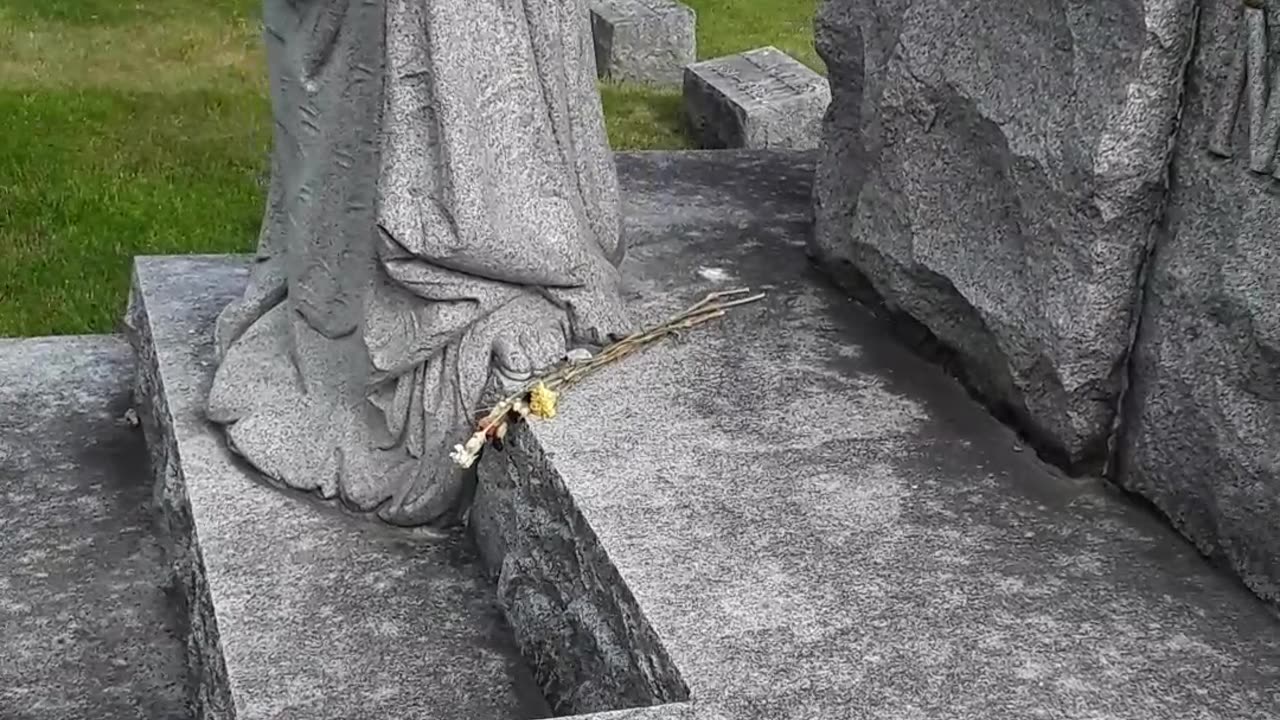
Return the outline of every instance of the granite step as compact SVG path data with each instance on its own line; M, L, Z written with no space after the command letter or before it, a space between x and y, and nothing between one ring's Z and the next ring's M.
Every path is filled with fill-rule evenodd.
M667 317L711 291L744 286L768 292L767 298L594 377L564 395L554 421L533 421L483 458L474 529L516 637L562 705L586 713L649 706L600 718L807 720L813 718L1280 718L1280 617L1231 576L1213 567L1159 518L1098 479L1066 477L1038 459L948 376L892 339L888 328L811 270L806 254L811 166L804 156L690 152L620 157L630 252L625 268L635 309L650 322Z
M169 576L155 531L150 477L141 431L122 419L130 408L133 359L129 345L118 336L0 340L0 718L19 720L68 720L79 718L174 720L191 717L177 612L167 591Z

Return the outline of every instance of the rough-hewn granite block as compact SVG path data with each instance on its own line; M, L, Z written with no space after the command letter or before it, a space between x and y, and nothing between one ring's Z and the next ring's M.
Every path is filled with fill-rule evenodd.
M123 419L129 407L134 364L127 342L116 336L0 340L0 717L16 720L67 720L71 718L151 719L189 717L185 663L177 615L166 593L168 575L155 529L150 480L141 432Z
M579 624L614 621L601 611L610 603L637 611L651 632L623 651L663 662L637 665L635 682L664 680L673 667L689 690L691 702L633 711L639 718L796 718L1271 718L1280 704L1280 620L1234 579L1214 569L1167 525L1096 480L1067 478L1044 464L943 373L888 338L886 328L820 279L805 261L810 165L775 155L715 152L621 156L629 251L624 270L636 310L649 322L666 316L711 290L745 285L769 292L767 299L614 367L564 394L556 420L528 425L509 448L483 458L476 534L507 537L481 544L487 564L507 571L528 593L502 595L520 638L553 637L564 607ZM619 580L609 598L563 568L601 568L601 551ZM548 639L524 651L555 647Z
M827 80L803 64L772 46L700 62L685 67L683 77L683 97L685 120L699 147L712 149L729 148L809 150L818 147L822 117L831 98Z
M545 717L547 710L515 648L473 551L464 537L419 537L366 522L258 481L226 450L222 433L203 419L203 404L214 367L212 327L218 310L243 290L248 264L240 257L139 258L135 263L129 322L139 360L137 399L152 458L158 498L165 514L168 551L177 579L182 610L190 623L186 639L191 672L197 680L196 718L281 718L454 718L476 720Z
M1168 230L1159 241L1145 291L1146 301L1130 373L1133 385L1124 409L1116 477L1123 485L1151 499L1204 552L1232 567L1257 594L1280 606L1280 186L1274 134L1268 147L1263 133L1250 131L1251 111L1246 99L1233 114L1227 94L1240 86L1227 77L1234 55L1243 52L1248 33L1241 25L1242 3L1213 0L1202 3L1196 56L1188 74L1188 90L1173 161ZM1224 118L1230 158L1219 157L1210 150L1218 118ZM1271 48L1280 40L1280 7L1271 2ZM1269 113L1280 111L1280 95L1272 94ZM1260 155L1260 172L1250 171L1251 155ZM1270 59L1273 69L1280 56L1273 50ZM1258 80L1265 87L1270 75Z
M696 14L691 8L675 0L593 0L590 10L597 71L600 77L614 80L678 86L682 80L683 68L696 60Z
M817 172L814 252L835 277L865 297L921 324L955 356L953 366L988 403L1015 421L1048 456L1076 470L1095 472L1105 465L1136 316L1140 273L1155 239L1167 183L1167 164L1178 113L1184 69L1193 43L1195 0L1116 0L1105 4L1048 0L931 0L885 3L872 0L826 0L819 11L815 42L828 67L833 100L824 124L823 153Z

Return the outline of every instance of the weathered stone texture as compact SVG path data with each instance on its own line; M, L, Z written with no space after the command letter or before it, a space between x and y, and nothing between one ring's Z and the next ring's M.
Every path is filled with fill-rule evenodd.
M958 370L990 404L1012 415L1046 454L1079 468L1101 467L1123 383L1123 362L1130 344L1138 280L1164 199L1169 139L1175 125L1182 77L1191 42L1195 0L1121 0L1105 3L1028 0L893 1L827 0L818 17L817 46L829 69L833 100L823 128L824 151L816 174L814 254L842 281L919 322L956 356Z
M616 289L619 258L617 181L598 95L586 0L537 3L415 2L411 0L319 2L264 0L263 13L274 132L273 166L255 263L243 295L227 303L214 327L218 364L207 400L208 418L224 428L231 448L262 474L291 489L316 493L398 526L454 526L467 501L468 473L449 459L452 437L468 429L485 386L498 374L519 379L561 357L569 347L632 332Z
M600 78L663 85L680 85L684 67L696 60L696 14L691 8L674 0L595 0L590 9L597 72Z
M818 147L823 115L831 98L827 80L800 62L772 46L692 64L684 69L683 102L687 125L699 146L708 149L734 148L812 150Z
M1244 43L1240 2L1210 0L1202 4L1197 55L1190 69L1182 126L1174 156L1167 237L1162 238L1154 256L1132 368L1133 384L1124 413L1116 477L1124 486L1152 500L1201 551L1230 565L1256 593L1273 602L1280 602L1280 183L1270 175L1276 163L1262 163L1262 174L1249 171L1251 149L1261 138L1250 132L1248 101L1242 103L1232 137L1233 158L1224 159L1209 152L1209 137L1227 91L1239 87L1227 78L1237 42ZM1280 7L1272 2L1270 39L1272 64L1280 57ZM1270 113L1280 110L1280 97L1272 97ZM1264 157L1274 156L1274 143Z

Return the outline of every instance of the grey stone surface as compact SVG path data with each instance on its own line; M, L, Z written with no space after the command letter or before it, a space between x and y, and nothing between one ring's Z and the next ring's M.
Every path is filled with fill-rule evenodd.
M146 454L140 431L121 420L129 408L133 359L127 343L117 336L0 340L0 717L10 720L64 720L86 718L155 720L188 718L187 683L177 616L167 597L168 574L156 535Z
M503 454L487 452L479 471L485 478L472 511L471 523L487 565L494 570L498 599L524 656L530 659L541 689L556 712L597 712L687 700L689 690L609 559L558 479L548 459L532 446L528 433L516 432L510 435ZM524 482L536 472L536 481Z
M804 259L809 165L772 156L698 154L620 158L629 254L623 269L635 313L649 322L666 316L711 290L744 285L768 291L767 300L639 355L565 393L556 420L528 425L506 451L485 457L479 497L510 481L492 468L513 467L519 502L490 512L474 529L481 535L506 523L538 534L544 554L602 549L622 582L614 596L633 603L668 657L689 689L692 702L632 711L636 717L813 718L1274 718L1280 711L1280 618L1232 578L1211 566L1159 518L1097 480L1065 477L1039 460L941 371L889 339L887 329L845 296L822 283ZM552 582L511 604L583 600L574 585ZM522 563L533 542L488 542L487 562ZM584 627L595 617L588 595L572 614ZM650 680L652 666L640 665L636 682ZM545 556L526 567L552 566Z
M1155 254L1132 369L1133 384L1124 413L1116 476L1123 485L1151 499L1205 553L1230 566L1261 596L1280 605L1280 182L1274 178L1275 135L1265 136L1267 118L1280 119L1280 92L1273 86L1268 106L1239 96L1245 78L1231 79L1233 60L1243 53L1249 33L1242 26L1242 4L1215 0L1202 3L1197 54L1190 70L1182 127L1174 155L1168 226ZM1271 68L1280 58L1280 5L1271 2L1268 24Z
M197 683L196 718L284 719L289 718L464 718L478 720L545 717L547 709L510 637L473 549L460 533L394 528L369 522L268 485L229 452L219 429L203 418L203 407L216 365L212 330L219 309L243 292L250 271L245 258L138 258L128 321L139 358L138 405L156 476L156 494L164 513L166 549L177 580L179 605L187 619L187 658Z
M585 0L498 5L463 1L371 0L367 2L266 0L263 12L275 134L272 169L258 252L246 291L226 308L215 327L220 360L208 400L209 418L226 426L231 447L261 473L283 487L304 490L394 524L446 526L455 523L473 484L473 474L448 458L452 439L469 425L494 368L516 378L559 359L570 344L595 342L631 330L616 288L620 256L617 181L603 123Z
M685 67L683 83L684 118L699 147L712 149L731 148L811 150L818 147L822 120L831 98L827 79L774 47L765 47L733 55L702 61Z
M675 0L592 0L590 8L596 67L599 77L617 81L680 86L684 67L696 61L696 14L691 8Z
M1102 470L1124 381L1124 362L1132 337L1142 269L1152 247L1165 198L1168 159L1195 26L1196 0L1123 0L1108 3L1007 0L923 1L826 0L819 13L815 42L828 67L833 99L823 129L823 155L817 172L814 253L848 287L918 322L955 355L955 368L990 405L1013 418L1047 456L1080 470Z

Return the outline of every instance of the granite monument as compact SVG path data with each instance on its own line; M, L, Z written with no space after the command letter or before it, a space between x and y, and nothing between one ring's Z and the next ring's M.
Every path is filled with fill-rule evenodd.
M580 2L533 0L504 4L402 0L292 2L265 0L264 15L274 132L271 179L252 278L245 293L222 312L216 324L219 363L207 403L208 418L224 426L229 446L275 484L310 492L399 526L444 525L457 521L467 506L472 473L450 460L450 448L468 435L484 391L562 358L569 344L599 344L629 329L615 269L623 254L616 173L603 125L587 11Z
M1210 1L1202 3L1195 59L1189 69L1181 126L1174 150L1166 229L1150 264L1138 332L1130 360L1131 385L1121 413L1113 477L1125 487L1151 500L1203 553L1236 572L1258 595L1280 606L1280 370L1280 181L1275 177L1277 134L1280 129L1280 3Z
M844 281L859 284L890 308L916 319L957 356L957 366L979 393L1026 429L1043 452L1073 467L1098 471L1104 463L1134 326L1140 272L1154 241L1167 185L1168 159L1179 110L1183 75L1192 47L1196 0L1123 0L1103 4L1049 0L872 3L859 0L828 0L820 11L815 42L829 69L832 95L817 174L815 252Z
M1280 188L1275 161L1280 119L1280 4L1271 0L1201 0L976 2L826 0L817 23L816 43L829 68L833 100L823 127L823 150L816 173L813 253L832 275L916 329L916 337L942 352L973 391L1014 425L1047 457L1075 473L1102 474L1153 502L1199 550L1229 566L1261 597L1280 603L1280 314Z

